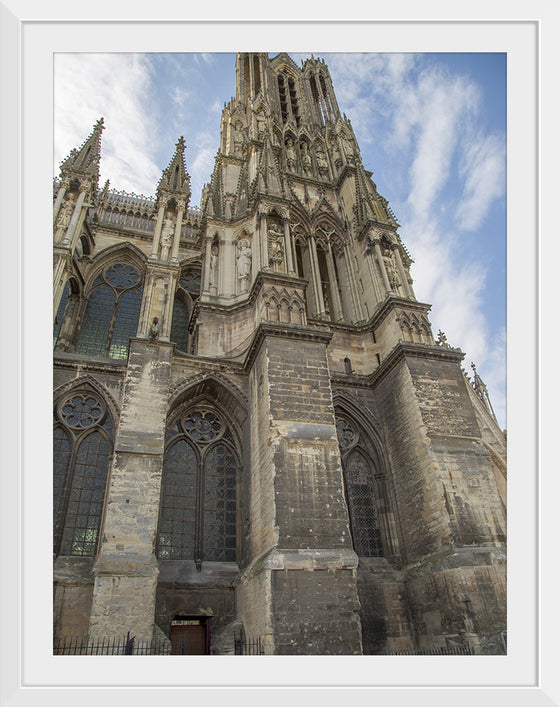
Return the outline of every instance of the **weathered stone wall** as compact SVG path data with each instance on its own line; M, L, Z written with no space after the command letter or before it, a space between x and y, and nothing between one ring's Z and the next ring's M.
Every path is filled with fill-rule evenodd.
M497 490L489 453L482 443L479 429L463 376L458 363L411 356L407 361L415 389L421 414L431 441L431 452L438 467L450 525L453 543L465 545L505 542L505 525L504 508Z
M389 477L395 494L402 540L400 555L394 559L402 568L401 585L388 575L366 569L369 561L361 558L358 573L365 652L376 650L383 641L387 650L406 649L406 623L410 620L415 649L429 649L437 646L464 645L467 638L477 651L499 654L502 650L500 634L506 628L505 601L505 524L504 507L497 489L489 452L483 444L461 370L459 355L445 357L424 348L425 355L404 355L374 376L371 387L355 384L350 393L366 416L369 410L383 428L381 437L388 462ZM400 593L401 611L394 602ZM397 624L389 625L396 618Z
M504 651L500 634L507 627L506 596L506 576L505 553L477 551L462 550L449 556L411 568L407 573L407 584L409 604L419 649L450 645L465 645L468 641L476 653L499 654Z
M54 583L53 612L54 634L55 640L81 637L86 638L88 634L89 620L91 609L93 589L93 579L92 570L93 558L85 557L60 557L56 559L53 573Z
M358 569L358 591L360 603L360 615L362 628L363 654L373 654L401 650L409 651L414 649L409 613L406 588L403 572L390 566L385 558L360 558Z
M246 636L250 639L260 637L265 648L266 654L274 654L274 632L273 609L271 578L271 571L267 568L266 555L251 566L248 572L242 575L235 589L236 609L237 617L241 620Z
M304 654L308 655L345 654L360 654L362 650L360 635L359 603L356 588L356 571L348 569L335 572L324 569L279 571L272 572L272 589L274 597L275 651L277 655Z
M335 330L327 351L328 355L329 369L331 373L345 373L344 359L349 357L353 373L366 375L372 373L379 364L377 355L380 351L380 345L374 342L374 338L372 332L368 330L357 333L350 330L341 328Z
M309 332L296 339L282 334L280 329L268 328L258 346L250 376L255 409L259 411L252 420L251 529L251 563L237 589L238 604L247 634L255 636L258 630L275 633L275 653L361 653L355 567L356 557L352 550L342 483L342 475L335 425L324 335ZM327 619L324 603L328 597L331 616ZM265 617L271 614L271 627L261 611L268 606ZM260 608L260 618L251 608L251 603Z
M154 553L154 542L157 529L161 481L165 426L168 403L172 345L154 344L139 340L131 340L127 374L111 472L101 548L94 567L95 583L90 626L90 636L126 635L129 630L140 639L150 639L153 633L154 611L158 566Z

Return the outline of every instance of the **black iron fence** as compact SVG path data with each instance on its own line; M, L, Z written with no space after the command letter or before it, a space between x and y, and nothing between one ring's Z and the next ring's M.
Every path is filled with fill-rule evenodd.
M401 650L381 652L378 655L414 655L416 656L421 655L429 655L433 656L446 655L474 655L474 651L470 645L457 645L457 646L435 647L437 648L418 650Z
M53 651L54 655L166 655L171 653L170 643L165 640L138 640L128 632L126 637L118 637L90 639L84 636L63 638L54 641Z
M236 635L234 638L234 655L264 655L265 653L263 644L260 637L253 639L247 639L240 635Z
M54 655L167 655L171 655L171 645L169 641L164 639L156 640L139 640L129 632L126 637L120 637L89 639L85 636L60 638L54 641L53 650ZM475 655L471 645L458 645L419 650L397 650L379 652L378 655L423 655L432 656L455 655ZM265 655L265 649L260 637L253 639L249 639L237 634L234 638L234 655Z

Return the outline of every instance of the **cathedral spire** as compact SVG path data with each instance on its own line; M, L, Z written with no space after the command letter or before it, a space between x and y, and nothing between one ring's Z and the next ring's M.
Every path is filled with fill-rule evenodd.
M171 195L180 196L188 199L190 196L190 177L186 171L184 158L185 144L183 136L180 136L176 144L175 152L167 168L163 170L157 189L158 195L164 193Z
M62 176L69 176L90 175L94 177L96 188L99 177L99 164L101 156L101 134L104 129L104 121L102 116L94 125L93 130L79 148L73 149L65 160L63 160L60 166Z

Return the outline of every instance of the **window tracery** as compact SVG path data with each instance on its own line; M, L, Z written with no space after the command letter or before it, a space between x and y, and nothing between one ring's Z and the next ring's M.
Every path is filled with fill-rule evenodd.
M60 401L55 410L53 477L53 499L54 503L53 534L55 555L86 556L95 556L99 536L109 465L113 449L113 423L105 403L96 393L87 390L74 392Z
M346 417L337 415L336 422L337 435L341 454L347 501L350 519L351 531L355 552L362 557L384 557L384 552L376 494L376 487L375 480L376 470L373 461L364 448L364 442L361 438L360 431L356 425Z
M189 326L193 305L200 295L201 279L201 275L199 270L187 270L180 277L173 305L172 319L170 335L170 340L177 345L178 350L189 353Z
M87 304L76 348L76 353L98 356L106 356L118 359L127 359L129 339L136 335L142 298L141 276L133 266L125 262L110 263L95 280Z
M194 560L199 568L202 561L236 561L236 533L238 460L231 432L220 413L207 407L199 406L187 411L179 417L168 430L163 472L162 494L157 544L157 553L160 560Z

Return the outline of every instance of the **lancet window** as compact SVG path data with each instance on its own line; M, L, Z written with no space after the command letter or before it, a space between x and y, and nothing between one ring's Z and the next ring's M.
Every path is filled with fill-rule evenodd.
M95 555L99 537L109 466L113 449L113 423L106 404L99 395L87 389L75 391L60 400L55 408L54 429L53 499L54 503L53 532L55 555L91 556Z
M280 103L283 123L286 123L290 114L293 115L296 124L299 128L300 120L298 98L296 83L293 77L284 70L277 75Z
M170 340L177 344L177 348L181 351L189 353L189 334L188 332L190 319L194 302L198 299L200 292L201 280L200 271L188 271L181 274L175 296L172 317L172 322L170 336Z
M124 262L116 262L106 267L96 278L90 292L76 348L76 353L97 356L106 356L117 359L127 359L129 339L136 335L142 298L141 276L133 266Z
M383 557L384 553L378 507L376 476L379 472L367 451L358 428L351 420L344 416L337 415L336 427L343 468L346 496L350 519L351 530L354 548L358 555L364 557Z
M238 457L232 434L222 415L218 411L206 406L198 406L187 410L176 419L168 430L164 460L160 514L157 541L157 553L160 560L194 560L198 568L205 561L236 561L236 534Z

